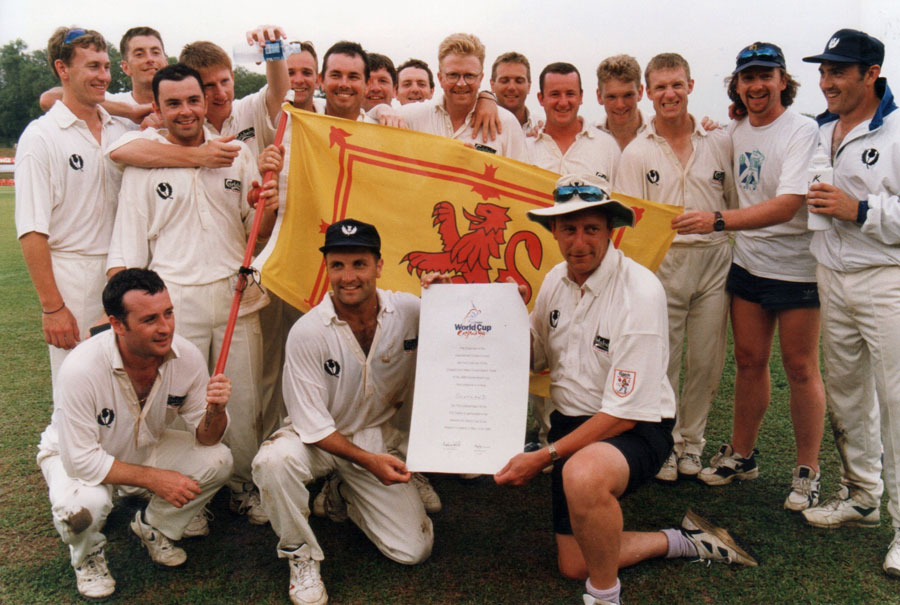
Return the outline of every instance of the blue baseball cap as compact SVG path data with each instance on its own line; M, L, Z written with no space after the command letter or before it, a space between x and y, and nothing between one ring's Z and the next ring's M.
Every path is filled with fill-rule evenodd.
M818 55L803 58L803 62L820 63L827 61L841 63L855 63L867 66L876 65L882 66L884 55L884 44L879 40L861 31L852 29L841 29L833 34L826 45L824 52Z

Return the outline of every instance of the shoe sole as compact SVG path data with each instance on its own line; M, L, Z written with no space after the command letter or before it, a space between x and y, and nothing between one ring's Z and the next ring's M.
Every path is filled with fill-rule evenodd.
M783 505L785 510L792 512L801 513L805 510L818 506L819 502L817 498L813 503L802 504L795 508L786 500Z
M837 529L845 527L876 528L880 526L880 520L870 521L857 520L855 521L845 521L835 524L820 523L812 521L805 516L804 519L808 525L822 529Z
M900 569L891 567L883 566L883 569L886 574L893 577L900 577Z
M758 468L750 471L737 473L725 477L715 474L708 474L698 473L697 478L707 485L714 486L728 485L735 480L753 480L758 478L759 473Z
M736 553L737 559L732 561L732 563L739 563L747 566L754 567L759 566L755 558L741 548L727 530L713 525L690 509L687 509L685 517L689 520L697 527L703 531L714 536Z

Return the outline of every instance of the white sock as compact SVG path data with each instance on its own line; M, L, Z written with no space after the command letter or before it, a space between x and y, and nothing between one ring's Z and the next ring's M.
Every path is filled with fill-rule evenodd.
M666 558L677 558L688 557L695 558L699 555L696 546L684 535L680 529L671 528L673 529L664 529L660 531L667 537L668 543L668 549L666 554Z
M587 592L596 599L613 603L619 604L620 602L621 583L617 577L616 583L612 588L602 589L598 589L593 586L588 578L585 584Z

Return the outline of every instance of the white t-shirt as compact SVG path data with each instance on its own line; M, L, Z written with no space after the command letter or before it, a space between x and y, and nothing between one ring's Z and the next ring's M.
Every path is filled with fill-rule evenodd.
M177 417L181 417L191 432L195 431L205 413L207 384L209 380L206 363L199 350L184 338L174 335L171 351L159 368L157 377L142 409L132 383L125 371L114 332L109 330L80 343L64 361L57 380L54 395L54 410L51 423L42 434L38 462L51 455L59 454L68 475L91 485L99 485L109 472L114 460L135 464L143 463L154 446Z
M241 144L242 149L232 166L221 168L169 168L147 169L129 166L125 170L107 267L147 267L157 272L164 281L185 285L202 285L232 276L241 265L253 216L247 197L253 180L260 180L256 163L246 145ZM147 129L140 136L171 145L158 131ZM206 139L213 135L205 131Z
M270 118L266 101L268 85L264 85L259 91L233 101L231 114L223 123L221 131L219 131L207 120L205 125L215 138L234 135L236 140L243 142L250 148L255 162L261 151L268 145L273 143L275 135L275 126Z
M615 181L616 190L633 197L684 207L685 211L696 210L714 212L736 207L737 199L732 171L732 140L722 129L708 132L692 117L694 124L691 140L693 151L687 165L683 165L664 137L657 134L654 119L622 152ZM723 242L728 238L726 232L713 232L708 234L676 235L674 244L709 245Z
M549 367L551 383L550 392L554 405L562 414L569 416L593 415L600 411L622 419L655 422L676 416L675 396L667 376L668 356L668 322L666 297L663 287L654 274L610 245L600 265L581 287L567 277L566 262L558 264L545 277L530 317L533 340L533 366L538 371Z
M394 109L405 121L410 129L455 139L490 148L503 156L525 162L529 161L524 132L521 126L513 114L507 110L498 106L497 111L501 122L502 132L494 141L483 142L480 135L476 139L471 123L475 110L474 106L468 114L463 125L454 130L451 119L442 102L429 100L418 103L410 103Z
M371 442L361 443L354 437L359 433L365 434L385 423L412 396L418 340L419 298L411 294L377 289L379 308L376 331L368 356L364 354L349 325L337 317L330 294L319 304L298 320L291 329L286 346L283 388L285 403L293 428L305 443L314 443L337 431L364 449L375 447ZM380 443L380 429L374 442Z
M805 195L807 191L807 170L818 143L817 125L814 121L788 109L772 123L758 127L751 126L748 119L730 123L728 130L732 136L734 175L740 208L748 208L783 194ZM795 216L787 222L758 229L737 231L734 252L734 262L756 276L795 282L815 282L815 260L808 249L813 235L807 228L807 206L803 203Z
M128 118L117 116L111 116L115 126L114 134L110 141L114 141L127 132L140 130L140 125ZM124 91L116 93L106 93L106 99L108 100L135 106L140 104L133 97L132 91Z
M62 101L57 101L47 113L28 125L19 140L16 152L16 201L15 218L18 238L32 231L47 235L51 251L84 255L106 255L112 232L121 173L104 155L114 129L113 121L102 107L98 107L102 122L101 144L96 141L85 122L77 118Z
M614 137L596 128L584 124L582 129L564 155L552 137L541 130L536 137L526 139L531 164L561 174L587 173L594 174L612 183L615 177L620 152Z

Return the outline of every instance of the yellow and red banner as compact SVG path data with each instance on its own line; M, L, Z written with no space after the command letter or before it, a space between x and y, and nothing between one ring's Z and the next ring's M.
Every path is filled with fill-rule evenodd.
M526 217L527 210L553 205L552 193L558 174L519 162L469 148L458 141L428 134L326 116L287 108L293 121L287 197L276 241L262 267L263 284L304 313L321 301L329 287L320 248L327 225L350 217L376 225L381 236L384 267L378 287L420 293L418 274L429 271L450 272L459 283L493 282L512 277L527 286L531 307L545 273L562 259L551 233ZM636 209L636 227L613 231L613 243L634 260L656 271L675 235L669 223L681 208L615 195Z

